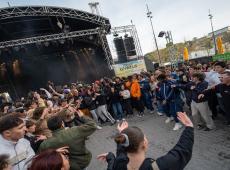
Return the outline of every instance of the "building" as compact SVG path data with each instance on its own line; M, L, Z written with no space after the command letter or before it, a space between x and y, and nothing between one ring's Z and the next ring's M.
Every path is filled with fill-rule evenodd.
M228 27L225 27L221 29L214 31L214 35L217 36L221 36L223 33L228 32L230 33L230 26L226 26ZM208 34L208 37L212 37L212 32Z

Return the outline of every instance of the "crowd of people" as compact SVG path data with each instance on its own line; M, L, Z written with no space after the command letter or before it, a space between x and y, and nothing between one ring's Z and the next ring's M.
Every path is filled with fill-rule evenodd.
M99 155L99 159L108 160L108 170L123 169L155 169L157 168L161 170L170 169L169 166L176 170L183 169L191 158L193 141L193 125L189 118L183 113L185 106L190 110L195 126L199 130L210 131L216 128L214 121L220 113L226 117L226 126L230 124L230 106L228 101L230 100L230 74L229 65L225 62L220 61L212 64L182 65L175 68L169 67L161 67L151 72L145 72L126 77L104 78L97 80L92 84L74 83L62 86L55 86L53 82L48 82L47 87L34 91L29 92L27 96L15 101L1 97L0 130L0 169L35 170L83 170L87 168L92 158L91 152L86 148L85 143L94 132L96 130L100 130L108 125L118 124L118 127L124 127L119 132L115 140L118 145L117 157L111 153ZM132 119L133 116L143 117L147 112L151 114L155 113L160 116L166 116L165 123L176 122L172 129L175 131L181 129L184 125L186 127L177 145L166 155L156 160L144 158L147 150L147 140L142 131L136 127L128 127L126 120ZM135 158L140 158L140 162L135 162Z

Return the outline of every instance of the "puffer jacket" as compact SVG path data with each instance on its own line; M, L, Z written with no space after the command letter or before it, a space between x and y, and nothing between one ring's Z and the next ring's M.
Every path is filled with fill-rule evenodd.
M9 161L12 166L12 169L15 170L26 170L27 168L28 163L35 154L31 146L29 141L23 138L22 138L16 142L9 141L5 139L4 139L2 135L0 135L0 155L3 154L9 155Z
M136 80L134 80L131 85L131 87L130 92L132 97L135 98L140 98L141 96L141 91L139 82Z

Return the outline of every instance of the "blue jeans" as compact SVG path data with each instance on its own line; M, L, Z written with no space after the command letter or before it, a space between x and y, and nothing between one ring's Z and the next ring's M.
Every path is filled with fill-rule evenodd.
M153 108L152 103L152 98L149 92L144 92L142 95L142 100L147 109L151 110L151 111L155 109Z
M157 100L157 111L160 113L165 113L164 110L162 103L162 102Z
M113 103L112 106L115 120L116 118L116 120L120 120L125 117L124 116L124 115L121 104L119 103Z
M170 101L166 101L168 102L164 105L163 106L164 114L165 112L167 117L171 117L171 116L173 117L175 122L178 123L179 121L177 117L177 112L183 112L183 102L180 100L174 100Z

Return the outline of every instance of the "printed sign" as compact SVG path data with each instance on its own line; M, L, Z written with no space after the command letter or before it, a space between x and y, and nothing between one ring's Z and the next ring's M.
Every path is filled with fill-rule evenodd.
M113 65L116 76L121 77L126 77L132 75L136 73L145 72L146 70L146 66L144 60L134 60L136 61L131 61L126 63Z

